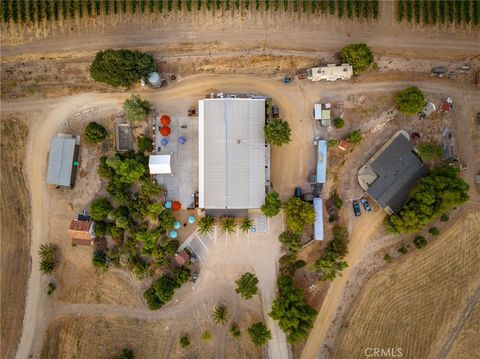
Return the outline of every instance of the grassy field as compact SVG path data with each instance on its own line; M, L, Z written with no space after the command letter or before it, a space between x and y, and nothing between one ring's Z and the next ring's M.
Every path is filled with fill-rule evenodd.
M28 279L29 267L29 199L22 170L25 151L25 147L28 128L18 119L2 117L1 134L1 239L1 321L1 358L12 358L17 344L20 338L24 313L26 284Z
M364 358L364 350L369 347L402 348L404 358L411 359L435 357L445 341L449 331L457 322L474 291L479 286L480 254L480 212L476 212L459 219L449 230L424 249L395 262L371 278L357 299L342 327L336 347L335 358Z
M472 315L461 332L460 332L457 340L453 346L449 354L448 359L469 359L474 358L478 356L478 350L480 346L479 342L480 334L480 302L476 307Z

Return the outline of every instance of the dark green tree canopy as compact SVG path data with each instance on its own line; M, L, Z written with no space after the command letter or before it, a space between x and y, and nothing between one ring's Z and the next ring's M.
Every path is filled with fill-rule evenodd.
M312 204L307 202L303 201L296 197L292 197L286 204L285 206L286 224L289 231L296 233L302 233L306 225L310 225L314 223L315 213Z
M91 218L95 221L100 221L105 219L109 216L108 215L113 208L111 204L107 198L98 198L91 203L90 210L90 214Z
M137 51L133 51L124 49L118 50L109 49L97 53L90 67L90 74L95 81L102 82L115 87L128 87L132 85L143 77L147 77L149 73L155 71L155 64L153 56Z
M368 47L364 42L359 44L351 44L344 47L341 51L341 55L343 62L348 63L353 66L353 70L355 74L361 73L367 70L374 61L374 57L372 53Z
M354 130L347 135L347 140L349 143L358 144L362 141L362 134L360 130Z
M117 176L116 180L127 184L131 184L139 180L143 176L146 171L146 167L135 159L129 158L122 159L120 156L116 155L115 156L106 160L106 164L115 170Z
M315 262L314 265L315 270L319 273L321 280L327 280L332 281L349 265L344 261L343 261L339 255L335 253L331 252L327 252L327 253Z
M123 105L123 109L125 113L128 120L132 122L144 121L147 117L151 110L151 103L145 100L141 100L140 96L133 94L130 99L126 100Z
M261 346L265 345L268 341L268 340L272 339L271 331L268 328L263 322L258 322L251 325L248 329L248 333L253 343L257 346Z
M94 121L92 122L91 122L85 127L85 131L84 136L86 141L90 143L99 143L106 139L107 135L107 131L103 126L98 123Z
M282 244L290 253L294 254L298 252L302 247L302 245L301 236L297 233L296 233L289 231L285 231L280 234L279 239L279 240Z
M396 95L395 100L395 105L398 110L403 114L408 115L414 115L421 111L425 105L425 99L423 94L417 87L413 86L401 91Z
M293 284L293 280L291 276L283 275L277 280L278 292L277 298L272 302L272 311L268 314L275 320L277 320L280 327L286 334L289 342L294 343L307 338L309 331L313 326L313 323L317 313L314 308L305 303L302 290L297 288Z
M242 275L235 283L237 284L236 292L241 295L244 299L249 299L258 292L257 283L258 285L258 280L256 276L252 273L248 272Z
M468 192L469 187L467 183L458 176L459 172L455 167L445 166L434 170L428 175L422 178L417 186L413 188L407 201L398 214L391 215L387 218L385 223L386 227L389 232L398 234L421 230L427 223L454 207L464 203L469 199Z
M137 138L137 143L138 151L143 153L146 152L151 152L153 149L153 144L152 139L149 138L142 135Z
M340 129L344 127L345 123L344 119L340 117L333 119L333 123L334 127Z
M268 217L272 217L277 215L280 211L281 207L281 202L279 198L279 194L274 191L270 191L265 197L265 202L261 207L261 209L264 215Z
M270 144L277 146L281 146L290 142L291 130L288 122L281 119L270 119L264 129L265 141Z

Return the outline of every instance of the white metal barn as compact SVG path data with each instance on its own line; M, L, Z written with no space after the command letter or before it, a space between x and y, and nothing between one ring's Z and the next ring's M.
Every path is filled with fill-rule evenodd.
M213 98L199 101L199 207L207 209L241 209L260 208L265 199L266 171L265 167L266 149L264 136L265 114L265 99L251 98Z

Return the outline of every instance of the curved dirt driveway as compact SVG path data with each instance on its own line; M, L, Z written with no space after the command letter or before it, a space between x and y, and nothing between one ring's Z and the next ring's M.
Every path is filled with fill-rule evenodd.
M277 81L257 77L239 76L200 76L186 79L165 90L143 92L141 96L151 101L175 99L185 96L195 96L202 97L211 90L257 92L271 95L280 105L282 117L289 120L292 125L293 142L273 152L272 177L276 189L286 197L293 189L286 187L284 183L295 183L303 180L307 173L307 160L313 136L311 121L311 105L317 100L319 89L328 92L344 92L353 93L357 92L395 90L403 87L412 82L358 83L344 83L322 84L302 83L305 91L301 91L300 85L295 82L289 86L282 85ZM21 100L3 104L2 111L19 111L28 109L49 110L44 119L34 124L31 129L32 136L29 137L27 167L32 207L31 244L32 270L28 285L28 290L22 337L17 352L17 358L26 358L33 351L41 347L44 330L47 324L44 320L43 306L44 296L41 292L41 281L38 265L37 251L40 244L48 241L48 215L50 206L54 205L49 199L45 181L46 162L50 139L70 116L79 111L93 107L111 107L118 108L128 94L84 94L59 99L31 100ZM446 86L438 83L423 82L416 85L430 92L447 92L454 96L472 96L472 92L453 85ZM338 303L343 292L343 286L349 280L346 274L343 281L334 282L339 288L328 295L327 299L331 304ZM317 330L315 327L305 349L314 354L322 340L322 335L316 336ZM329 312L317 318L316 327L325 325L335 312L336 306L327 306Z

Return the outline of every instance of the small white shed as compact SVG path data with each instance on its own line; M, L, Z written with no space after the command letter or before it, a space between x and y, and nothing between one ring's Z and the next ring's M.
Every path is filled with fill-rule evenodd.
M149 156L149 168L150 174L170 174L172 173L171 168L171 155L153 155Z

